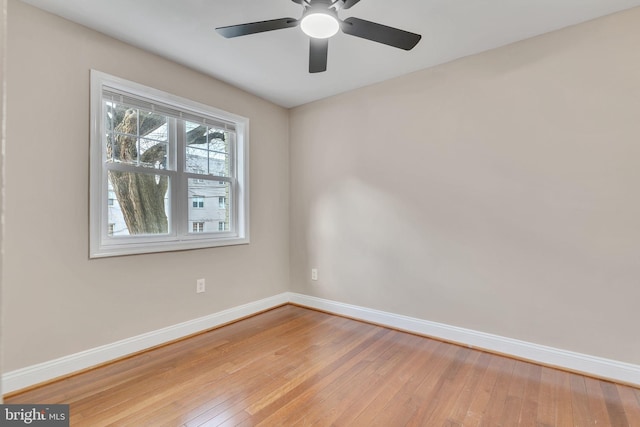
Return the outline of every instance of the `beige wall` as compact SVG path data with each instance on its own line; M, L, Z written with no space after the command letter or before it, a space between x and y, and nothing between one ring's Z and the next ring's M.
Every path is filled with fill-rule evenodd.
M5 372L112 342L278 294L287 290L289 281L288 216L288 111L208 77L14 0L9 0L8 21L7 198L6 254L3 275L4 323L2 333ZM93 260L88 260L89 72L92 68L217 107L249 118L251 122L251 245ZM196 278L207 278L207 293L195 295Z
M638 339L640 284L640 8L293 109L291 113L291 279L293 291L632 363L640 364L640 343ZM311 267L319 268L319 282L309 281Z
M6 0L0 0L0 291L2 288L3 278L4 238L4 228L3 224L4 212L4 159L5 135L4 128L5 119L4 115L5 109L5 86L6 74L5 69L6 13ZM0 292L0 349L2 341L2 324L3 300ZM2 383L0 380L0 403L3 403L2 392ZM2 372L2 355L0 352L0 372Z

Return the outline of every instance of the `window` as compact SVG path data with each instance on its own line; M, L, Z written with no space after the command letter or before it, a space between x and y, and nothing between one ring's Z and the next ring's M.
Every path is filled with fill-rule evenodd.
M222 221L220 222L218 222L218 231L225 231L226 227L226 223Z
M194 195L192 199L192 207L195 208L204 208L204 196L196 196ZM196 181L198 180L193 180Z
M195 173L202 175L206 173L207 172L203 169L198 168L194 170L194 174ZM205 182L205 180L201 179L194 179L194 183L196 183L201 184Z
M93 70L91 76L91 112L90 257L101 257L249 243L248 192L248 119ZM191 218L192 210L201 218L224 218L225 228L204 232L204 221ZM205 199L218 199L218 207L205 205Z

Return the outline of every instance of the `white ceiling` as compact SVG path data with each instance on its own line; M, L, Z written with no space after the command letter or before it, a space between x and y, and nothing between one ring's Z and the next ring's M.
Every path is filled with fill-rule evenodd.
M22 0L30 4L193 68L285 107L295 106L490 49L639 5L639 0L362 0L352 8L338 13L341 19L353 16L421 34L423 38L413 51L405 51L340 33L329 40L328 71L316 74L308 74L308 40L298 27L230 39L225 39L214 31L216 27L287 17L300 18L303 7L289 0Z

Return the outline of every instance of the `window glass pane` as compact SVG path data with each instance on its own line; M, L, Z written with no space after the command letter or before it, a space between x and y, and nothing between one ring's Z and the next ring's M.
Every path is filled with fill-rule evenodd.
M166 159L168 136L168 128L167 117L140 109L117 103L111 100L104 101L107 161L125 163L150 167L156 167L160 163L166 164Z
M207 150L202 149L195 146L187 146L186 149L185 167L187 172L208 175L207 161L208 154Z
M108 175L108 186L109 194L115 194L113 204L107 206L108 214L107 223L114 225L108 231L112 231L110 235L116 236L169 234L169 206L168 199L169 177L150 173L121 172L111 170Z
M188 222L192 225L188 228L193 232L208 232L229 231L231 214L230 203L230 192L231 188L229 182L223 182L222 184L217 181L206 179L188 179L189 205ZM193 224L201 222L205 225L202 231L196 231ZM227 225L222 229L220 229L220 223L224 223Z
M228 163L229 155L216 154L209 157L209 168L210 174L220 176L229 176L229 167Z
M104 121L105 119L104 126L105 130L108 134L113 131L117 124L121 122L128 107L124 105L116 103L110 100L105 100L103 104L104 108Z
M223 176L230 176L229 133L222 130L190 122L186 122L185 128L187 145L186 148L186 159L185 170L190 173L202 173L210 175Z
M139 145L140 161L139 166L149 167L157 169L166 169L167 163L167 156L168 144L149 139L140 139Z

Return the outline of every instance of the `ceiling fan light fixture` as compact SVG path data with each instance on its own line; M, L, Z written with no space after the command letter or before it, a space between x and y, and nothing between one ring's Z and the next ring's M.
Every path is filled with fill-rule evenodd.
M331 37L337 33L340 27L337 18L328 13L322 12L313 12L306 15L301 21L300 25L303 32L307 35L314 38L325 39Z
M309 73L317 73L326 71L329 40L327 40L341 30L343 34L357 37L408 51L412 49L421 40L421 35L354 17L349 17L341 21L338 16L338 10L348 9L360 2L360 0L292 0L303 7L301 19L288 18L266 20L215 28L225 38L230 38L300 26L304 34L309 37Z

